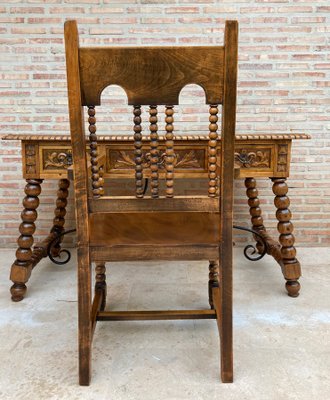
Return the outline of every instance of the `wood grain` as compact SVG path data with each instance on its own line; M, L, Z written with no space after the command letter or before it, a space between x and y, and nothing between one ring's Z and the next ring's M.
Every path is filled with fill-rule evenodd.
M79 381L81 385L89 385L91 373L91 342L92 338L91 311L91 282L89 238L88 195L88 186L87 181L88 177L86 161L86 146L83 115L83 110L81 101L78 48L79 46L77 25L75 21L67 21L64 28L65 40L68 96L70 127L74 165L74 174L75 206L77 231L78 271L78 314L79 336Z
M206 97L206 104L222 104L223 82L223 70L224 48L220 46L211 46L205 47L197 46L195 47L128 47L122 48L118 47L110 48L80 48L79 53L82 99L82 105L101 105L101 92L109 85L119 85L126 91L129 105L155 105L178 104L180 92L184 86L193 83L199 85L204 89Z
M194 244L198 245L207 244L218 244L220 240L219 229L219 213L193 212L185 212L181 211L161 212L154 211L148 212L104 213L106 212L94 213L90 215L90 245L94 246L135 245L148 245L157 244L166 246L169 245Z
M233 223L233 196L234 162L235 132L236 110L237 74L237 54L238 32L238 25L236 21L226 21L225 33L224 78L224 95L222 111L222 136L221 157L222 163L220 169L221 173L220 178L221 183L220 190L220 222L222 242L219 256L220 264L220 281L223 288L221 292L221 324L222 328L221 337L221 376L223 382L232 382L233 378L233 350L232 327L232 279L233 245L232 229Z
M149 196L142 199L136 199L132 196L105 196L101 199L90 199L90 209L92 213L103 212L123 213L130 212L159 211L174 211L178 210L202 212L219 212L219 203L218 199L205 196L177 196L171 199L163 197L159 197L156 202Z

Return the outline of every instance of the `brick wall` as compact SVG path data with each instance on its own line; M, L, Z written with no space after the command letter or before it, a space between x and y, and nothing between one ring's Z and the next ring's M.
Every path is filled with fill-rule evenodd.
M239 75L237 133L270 132L274 133L305 132L313 136L313 140L296 142L293 146L291 175L289 183L297 245L330 245L330 123L329 118L330 103L329 88L330 82L329 1L277 0L241 0L237 1L187 0L138 0L134 1L116 0L7 0L0 3L0 134L17 133L68 134L68 124L63 40L63 24L66 19L78 19L83 45L194 45L222 43L224 20L237 18L240 24ZM24 184L21 178L21 158L19 142L2 142L0 149L0 246L15 246ZM99 132L126 132L132 125L122 90L110 87L103 95L105 105L111 106L115 97L120 104L99 113ZM201 90L197 87L184 88L181 98L183 105L179 114L181 120L194 122L194 131L205 132L206 120L200 118L199 111L205 109ZM48 231L53 209L54 182L43 183L37 237ZM260 179L259 186L263 194L262 200L263 212L273 233L276 224L270 183ZM246 224L249 218L242 182L236 182L235 216L237 222ZM71 194L68 216L68 226L74 225ZM176 125L178 134L186 129L182 122ZM236 242L247 240L245 235L237 237Z

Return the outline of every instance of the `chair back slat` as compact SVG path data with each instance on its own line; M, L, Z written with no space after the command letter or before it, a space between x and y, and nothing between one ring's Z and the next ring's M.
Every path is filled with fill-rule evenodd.
M222 104L223 80L224 47L220 46L145 47L140 47L125 47L79 48L80 77L82 97L82 105L100 105L102 91L109 85L119 85L125 90L129 105L154 105L179 104L179 93L185 85L194 83L201 86L205 90L206 104Z

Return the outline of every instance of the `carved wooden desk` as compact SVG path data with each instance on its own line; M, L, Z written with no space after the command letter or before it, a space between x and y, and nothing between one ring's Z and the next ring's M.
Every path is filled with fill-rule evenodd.
M16 254L16 259L12 265L10 278L13 282L11 293L13 301L22 301L26 292L26 284L31 274L32 270L47 253L48 244L64 230L65 217L69 184L68 169L72 163L70 136L9 135L2 138L6 140L22 140L23 176L27 183L23 203L22 222L19 228L18 248ZM291 146L292 139L309 139L306 134L270 135L237 135L235 156L236 168L236 178L244 178L253 229L260 233L267 243L267 253L273 256L281 267L286 283L288 294L293 297L298 296L300 287L298 280L301 274L301 270L294 246L293 228L289 206L288 189L286 180L289 175ZM176 148L175 173L178 178L200 178L207 177L207 156L208 136L176 136ZM104 176L113 179L133 177L135 164L133 158L132 136L98 136L99 152L106 157ZM41 185L44 179L58 180L59 189L57 193L55 216L50 233L42 242L33 245L33 238ZM279 241L274 240L269 236L263 223L255 177L263 177L272 179L275 198L276 216L278 221ZM59 241L52 249L52 256L56 257L61 249ZM145 143L144 164L148 167L148 143ZM160 168L161 170L164 155L160 154ZM261 242L257 242L256 248L260 251ZM219 150L221 145L221 140L219 140Z

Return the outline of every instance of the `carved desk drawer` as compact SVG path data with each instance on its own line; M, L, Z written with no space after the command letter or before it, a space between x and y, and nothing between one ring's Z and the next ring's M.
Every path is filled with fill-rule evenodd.
M289 175L291 145L292 139L308 139L308 135L288 134L290 135L237 135L235 147L235 178L256 177L285 177ZM23 174L24 178L54 179L67 177L67 169L72 163L72 156L70 136L58 136L54 137L46 136L13 136L9 138L22 140L23 160ZM207 177L208 152L208 138L205 134L197 136L175 136L175 172L177 177L190 178ZM134 176L134 144L132 136L100 136L98 142L98 153L106 155L105 176L115 178L128 178ZM144 176L149 177L149 138L145 137L143 143L143 154ZM159 167L161 175L164 170L164 137L159 137ZM221 140L219 140L219 147L218 156L220 162L221 148Z

